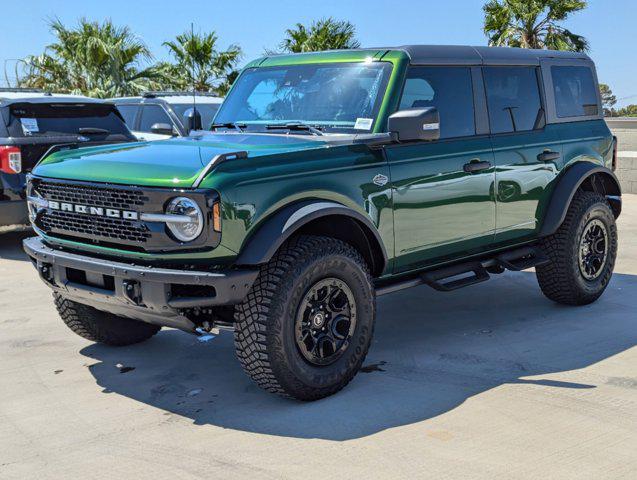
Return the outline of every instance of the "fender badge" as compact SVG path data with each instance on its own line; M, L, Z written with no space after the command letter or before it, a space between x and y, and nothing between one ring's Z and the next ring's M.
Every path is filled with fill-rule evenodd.
M386 185L388 181L388 177L382 174L377 174L372 180L374 184L379 185L377 186L382 186Z

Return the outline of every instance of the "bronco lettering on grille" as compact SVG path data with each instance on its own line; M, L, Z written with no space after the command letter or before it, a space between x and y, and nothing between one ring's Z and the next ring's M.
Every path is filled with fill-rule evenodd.
M120 210L116 209L89 206L55 201L48 201L48 207L53 210L98 216L105 216L111 218L121 218L129 220L138 220L138 213L133 211Z

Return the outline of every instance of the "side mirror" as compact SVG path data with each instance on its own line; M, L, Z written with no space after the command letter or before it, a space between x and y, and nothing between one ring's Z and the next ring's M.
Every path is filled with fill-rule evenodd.
M389 116L388 121L388 131L396 134L400 142L413 141L431 141L440 139L440 122L438 109L434 107L428 107L424 108L413 108L400 110Z
M174 130L172 125L168 123L156 123L151 126L151 132L155 134L168 135L174 135Z
M188 134L192 131L202 130L202 120L201 115L196 108L190 108L183 114L183 123L186 130Z

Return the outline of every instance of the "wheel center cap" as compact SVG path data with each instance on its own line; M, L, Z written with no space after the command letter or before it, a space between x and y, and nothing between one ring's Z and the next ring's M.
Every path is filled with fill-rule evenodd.
M322 313L318 313L313 317L312 322L313 327L318 328L322 327L324 323L325 319L324 314Z

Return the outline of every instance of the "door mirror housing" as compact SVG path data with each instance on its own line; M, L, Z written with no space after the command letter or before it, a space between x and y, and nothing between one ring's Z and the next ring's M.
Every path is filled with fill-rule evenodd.
M156 123L151 126L151 132L155 134L167 135L171 135L171 137L175 133L172 125L168 123Z
M440 139L440 124L439 113L436 107L428 107L424 108L412 108L400 110L389 116L388 121L388 131L396 135L399 142L418 141L432 141Z
M183 124L186 130L187 134L193 131L202 130L202 120L200 112L196 108L190 108L185 111L183 117Z

